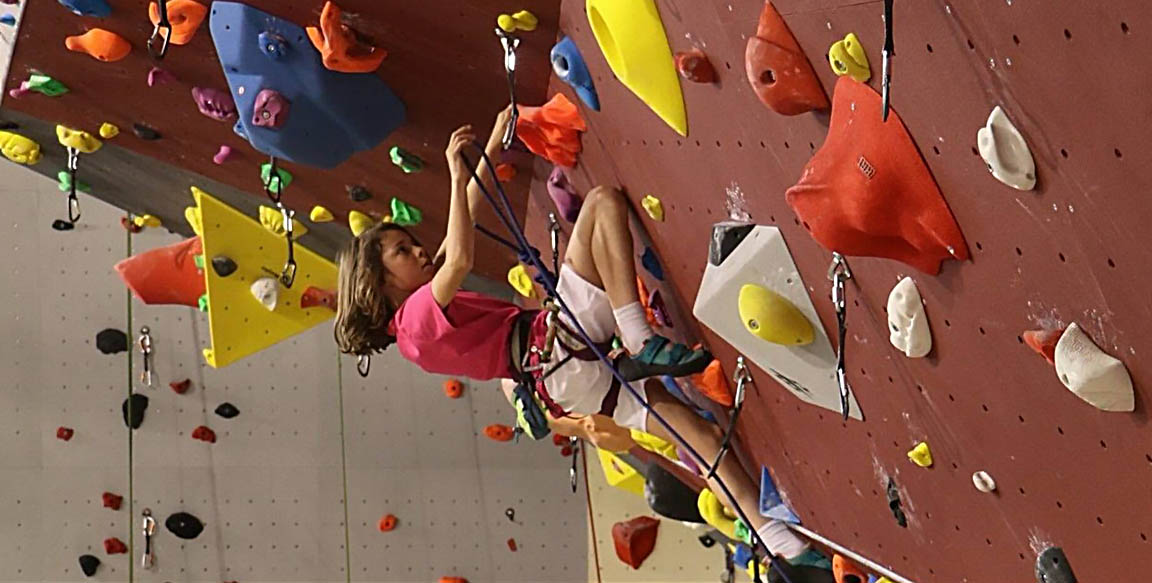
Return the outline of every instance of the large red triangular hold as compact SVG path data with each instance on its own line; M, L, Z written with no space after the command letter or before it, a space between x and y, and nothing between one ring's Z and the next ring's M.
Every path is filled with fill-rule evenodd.
M1045 330L1025 331L1022 336L1025 343L1031 348L1041 355L1051 364L1055 365L1055 354L1056 346L1066 329L1062 328L1057 330Z
M655 546L659 521L653 518L645 516L640 516L624 522L616 523L612 529L612 536L618 558L634 569L638 569L651 553Z
M787 202L817 241L827 249L851 256L864 256L896 259L928 274L936 274L945 259L968 260L969 252L961 232L939 188L897 113L891 110L888 122L882 121L881 96L869 87L846 76L837 81L829 132L826 141L807 164L798 183L786 191Z
M196 266L195 257L203 253L200 238L195 237L142 253L120 261L114 268L136 297L146 304L171 304L197 307L201 296L205 294L206 286L203 271Z
M758 97L766 106L783 115L796 115L815 110L823 110L829 108L829 102L815 72L795 38L771 1L766 1L760 16L756 34L748 40L745 58L746 71L749 81Z

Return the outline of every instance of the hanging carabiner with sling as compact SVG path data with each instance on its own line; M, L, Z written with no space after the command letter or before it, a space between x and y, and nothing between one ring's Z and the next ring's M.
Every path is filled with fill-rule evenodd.
M153 357L153 341L151 336L149 327L143 326L140 330L140 335L138 339L138 346L141 352L142 360L141 382L149 387L153 387L152 355Z
M853 276L844 256L834 251L832 263L828 271L828 278L832 282L832 301L837 315L838 333L837 358L836 374L840 395L843 421L847 421L850 413L850 387L846 378L845 363L846 317L845 282Z
M81 216L77 192L78 185L77 176L78 169L79 151L71 147L67 147L67 171L69 178L69 192L67 198L68 214L69 222L73 224L77 223Z
M295 280L297 265L294 256L294 211L287 209L282 202L282 193L285 185L278 168L276 157L270 157L268 178L264 182L265 194L281 213L287 244L287 259L277 279L282 284L287 288L291 288Z
M512 106L511 119L502 138L502 145L505 150L511 147L516 135L516 127L519 115L517 105L515 86L515 74L517 62L516 51L519 47L520 39L508 34L498 27L494 30L499 38L504 51L504 65L510 97L510 102Z
M730 449L732 436L735 432L738 419L744 403L747 383L754 382L742 356L738 356L736 363L736 368L733 375L733 380L736 384L736 390L734 400L733 409L719 449L707 473L706 480L714 478L719 467L725 456Z
M159 17L154 27L153 31L146 44L149 55L155 60L159 61L164 59L168 50L173 29L168 16L166 0L156 0ZM158 49L154 45L159 39L160 45Z

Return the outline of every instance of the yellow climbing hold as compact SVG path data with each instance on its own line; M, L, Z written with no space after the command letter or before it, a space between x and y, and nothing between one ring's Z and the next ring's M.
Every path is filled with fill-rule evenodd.
M787 345L807 345L814 341L814 331L810 322L798 308L788 299L773 291L756 284L746 284L741 287L738 299L738 308L742 323L749 332L762 339L776 344Z
M33 140L19 134L5 131L0 131L0 150L7 159L20 164L31 165L38 163L41 157L41 152L39 144Z
M869 62L863 47L854 33L848 33L844 39L836 42L829 49L828 56L831 67L835 74L839 76L847 75L859 82L865 82L869 80L871 75Z
M133 223L137 226L142 228L145 227L157 228L163 225L162 224L161 219L152 215L146 214L144 215L138 215L133 218Z
M107 122L103 122L99 129L99 135L105 139L111 139L119 134L120 130L116 125Z
M72 129L62 125L56 125L56 132L58 141L62 146L75 149L83 153L93 153L101 148L102 142L96 137L85 131Z
M391 214L387 214L382 218L381 222L384 223L390 223L388 224L394 223L394 220Z
M376 221L368 215L359 211L354 210L349 213L348 218L349 226L351 231L354 236L358 236L362 233L375 225Z
M630 429L630 435L633 441L642 448L662 456L674 462L678 461L678 457L675 445L649 433L643 432L636 429Z
M317 205L314 206L309 215L310 220L315 223L324 223L334 221L334 216L329 210L322 206Z
M532 278L528 273L524 265L518 263L508 271L507 278L511 286L521 295L527 298L535 297L535 290Z
M613 72L620 81L680 135L687 135L687 121L680 80L660 15L654 0L586 0L586 10L591 28L599 46Z
M908 458L916 464L921 467L927 468L933 465L933 459L928 444L925 442L920 442L911 450L907 454Z
M603 449L596 449L608 484L640 496L644 495L645 477L616 455Z
M201 212L199 206L186 207L184 214L186 220L196 235L203 235Z
M664 222L664 212L661 201L657 198L651 195L646 195L641 201L641 205L652 219L658 222Z
M285 235L286 231L282 214L280 210L270 207L261 205L259 209L259 213L260 223L271 232L277 235L281 236ZM293 220L293 239L296 240L301 236L307 233L308 229L297 220Z
M528 32L535 30L538 24L538 19L534 14L527 10L522 10L513 14L502 14L498 16L497 23L500 28L506 32L512 33L518 30Z
M697 502L698 511L707 524L718 530L730 539L736 540L735 530L736 526L735 518L732 514L720 501L710 489L705 488L700 492Z

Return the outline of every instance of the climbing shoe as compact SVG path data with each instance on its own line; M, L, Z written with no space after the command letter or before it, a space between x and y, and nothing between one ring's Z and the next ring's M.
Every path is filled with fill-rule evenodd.
M693 350L682 344L675 343L660 335L655 335L644 343L643 349L636 355L620 358L616 364L623 377L629 382L644 378L667 375L675 377L689 376L703 371L712 360L711 354L702 348Z

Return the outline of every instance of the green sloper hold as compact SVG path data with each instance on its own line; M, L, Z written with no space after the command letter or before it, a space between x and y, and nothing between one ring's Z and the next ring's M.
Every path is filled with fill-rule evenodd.
M283 168L277 167L277 173L279 177L279 185L273 183L270 189L273 193L278 194L291 185L293 178L292 174ZM267 162L261 165L261 176L262 182L265 186L269 186L270 181L272 180L271 173L272 164Z
M63 170L57 173L58 181L58 189L63 192L71 192L71 176L68 171ZM87 183L83 181L77 181L77 191L87 193L91 193L91 186Z
M198 298L198 306L200 311L207 313L209 310L208 297L206 293Z
M389 152L393 164L399 167L406 173L413 173L421 171L424 166L424 162L420 157L395 145Z
M393 223L398 225L405 226L418 225L422 220L422 212L417 208L393 196L391 203L391 214Z
M68 92L69 90L65 85L49 76L41 74L32 74L24 84L28 90L37 92L50 97L55 97Z
M205 263L205 259L203 254L195 254L194 257L194 263L198 269L204 269Z

